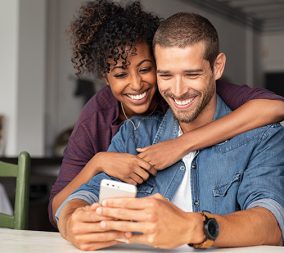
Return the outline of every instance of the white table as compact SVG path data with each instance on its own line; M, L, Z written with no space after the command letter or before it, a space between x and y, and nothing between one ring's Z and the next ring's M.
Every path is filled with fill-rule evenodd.
M7 253L73 253L84 252L79 250L74 247L68 242L61 238L59 233L52 232L30 231L7 229L0 228L0 252ZM262 246L255 247L233 248L221 249L195 250L191 248L186 246L173 250L161 250L135 245L118 246L98 251L96 252L101 253L121 252L125 253L134 252L138 253L149 252L165 252L178 253L197 252L201 252L208 253L206 252L235 253L284 253L284 247L280 247Z

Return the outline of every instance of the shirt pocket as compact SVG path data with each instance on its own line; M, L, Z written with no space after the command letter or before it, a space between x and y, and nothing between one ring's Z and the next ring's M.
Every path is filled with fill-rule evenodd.
M234 188L236 191L237 192L238 187L242 177L242 173L238 172L230 179L225 183L221 183L217 185L213 188L213 196L216 197L225 197L228 193L231 188Z
M144 197L148 196L152 194L154 190L154 184L148 182L144 182L144 183L138 186L137 191L137 197Z

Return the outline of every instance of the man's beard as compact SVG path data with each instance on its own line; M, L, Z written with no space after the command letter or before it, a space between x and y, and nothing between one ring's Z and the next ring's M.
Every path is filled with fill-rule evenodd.
M180 122L185 123L190 123L195 120L204 109L210 101L215 93L215 85L211 84L202 92L195 90L185 93L181 96L179 97L175 97L171 92L166 90L163 94L163 97L169 99L173 98L183 100L188 99L192 97L200 98L194 108L189 108L189 110L178 110L175 108L171 107L172 110L174 115L174 118ZM196 101L193 102L196 103Z

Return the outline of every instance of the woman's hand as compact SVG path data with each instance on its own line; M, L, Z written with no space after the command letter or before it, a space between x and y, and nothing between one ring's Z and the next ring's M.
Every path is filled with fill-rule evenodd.
M150 174L156 175L156 170L150 164L139 157L131 154L125 153L106 152L102 152L97 154L97 158L99 163L100 170L127 183L136 185L142 183L149 178Z
M183 145L182 140L180 137L175 139L163 142L142 148L137 148L138 153L139 151L138 157L139 157L150 164L157 170L161 170L166 168L173 164L179 160L184 156L186 152L185 148L182 148L184 144Z

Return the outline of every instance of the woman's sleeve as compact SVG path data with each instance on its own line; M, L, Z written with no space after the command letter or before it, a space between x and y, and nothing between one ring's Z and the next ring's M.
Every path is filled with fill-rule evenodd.
M216 86L218 95L222 98L229 107L233 110L237 109L239 107L250 100L255 99L263 99L280 100L284 102L284 97L283 97L263 88L253 88L246 85L240 85L234 84L224 81L218 80Z
M64 152L63 158L58 177L52 187L50 193L49 204L48 209L49 219L52 225L56 227L55 223L52 216L52 202L54 197L68 184L76 177L85 165L93 156L95 152L94 150L91 150L92 144L89 135L83 125L80 124L74 128L73 132L69 139L68 144Z

